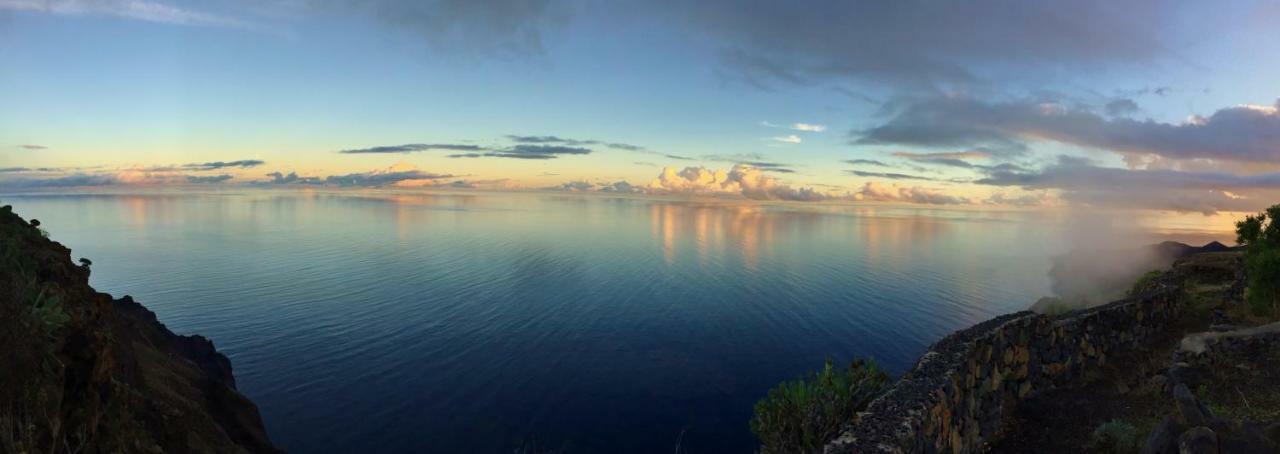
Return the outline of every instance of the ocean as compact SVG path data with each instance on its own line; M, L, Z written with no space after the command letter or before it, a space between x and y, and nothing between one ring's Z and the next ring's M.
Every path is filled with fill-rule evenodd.
M132 295L177 333L207 335L232 361L240 389L259 405L273 441L290 452L668 452L749 452L757 445L748 427L753 404L780 381L798 378L830 361L872 358L894 373L903 372L934 340L995 315L1022 310L1049 293L1049 258L1070 248L1065 222L1039 212L825 204L780 204L547 193L253 190L207 192L55 193L0 196L26 218L39 218L53 238L93 261L92 286L116 296Z

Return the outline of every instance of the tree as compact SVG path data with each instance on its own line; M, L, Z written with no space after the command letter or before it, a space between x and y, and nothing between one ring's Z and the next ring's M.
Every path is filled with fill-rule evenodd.
M1269 312L1273 315L1280 314L1280 205L1274 205L1264 212L1249 216L1236 223L1237 243L1245 247L1245 265L1248 282L1246 298L1251 308L1255 313L1264 314Z

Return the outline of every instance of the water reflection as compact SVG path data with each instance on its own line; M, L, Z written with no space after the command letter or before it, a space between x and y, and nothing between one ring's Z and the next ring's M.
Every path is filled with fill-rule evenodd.
M811 369L827 358L873 357L901 372L933 341L974 321L1025 308L1048 290L1048 258L1060 251L1053 226L1027 215L870 206L758 204L571 195L314 190L305 192L248 191L243 193L5 196L20 214L41 219L55 238L96 263L91 282L102 291L136 296L177 332L206 334L233 358L240 387L259 404L273 439L291 452L509 452L518 441L532 437L581 452L657 452L682 432L689 452L749 451L756 446L746 424L753 404L770 386Z

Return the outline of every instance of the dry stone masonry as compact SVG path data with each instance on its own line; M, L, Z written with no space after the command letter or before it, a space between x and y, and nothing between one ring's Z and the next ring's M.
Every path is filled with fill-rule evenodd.
M953 334L935 344L886 394L870 404L855 424L824 448L826 453L957 453L981 451L990 442L999 438L1005 422L1021 402L1045 390L1078 385L1116 354L1137 348L1178 319L1180 289L1171 285L1128 299L1085 310L1054 316L1023 312L998 317Z

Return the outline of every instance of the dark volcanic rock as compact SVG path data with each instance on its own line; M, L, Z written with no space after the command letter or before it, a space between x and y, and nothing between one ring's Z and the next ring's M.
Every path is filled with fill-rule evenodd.
M1176 437L1182 432L1182 428L1173 417L1166 416L1158 426L1149 435L1141 454L1170 454L1175 453L1178 451Z
M1190 426L1201 426L1206 424L1211 416L1207 412L1200 404L1196 398L1189 390L1185 384L1179 383L1173 388L1173 396L1177 407L1182 417L1182 422Z
M1217 436L1214 431L1206 427L1201 426L1193 428L1183 433L1178 440L1179 454L1215 454L1219 453Z
M236 390L230 361L202 336L178 336L156 320L156 315L128 297L114 299L89 287L89 267L73 264L69 249L44 237L35 227L4 207L0 209L0 309L0 423L5 423L0 433L0 443L0 452L45 452L49 450L92 453L139 452L236 453L280 452L269 440L256 406Z

